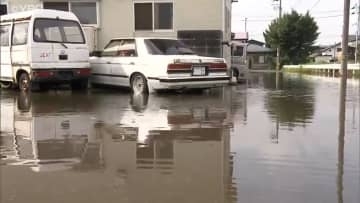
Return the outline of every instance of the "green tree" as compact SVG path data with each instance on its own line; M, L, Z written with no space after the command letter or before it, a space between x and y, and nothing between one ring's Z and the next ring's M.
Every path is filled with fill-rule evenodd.
M319 36L317 23L315 22L314 18L310 16L309 11L304 15L300 14L293 10L291 13L285 14L282 18L278 19L272 21L267 30L263 33L267 46L276 49L280 44L281 54L281 64L297 64L304 63L308 61L308 57L314 49L313 45L318 37Z

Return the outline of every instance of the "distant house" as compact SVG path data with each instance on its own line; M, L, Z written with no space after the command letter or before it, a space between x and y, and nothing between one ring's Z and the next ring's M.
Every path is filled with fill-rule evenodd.
M314 62L318 63L322 63L337 62L341 61L342 50L342 46L340 42L335 44L315 50L313 54L309 57L313 58ZM350 60L354 60L355 58L356 44L356 36L354 35L350 35L349 37L348 58ZM359 36L359 40L360 42L360 38Z
M273 50L264 46L262 46L256 43L252 44L250 41L247 47L247 54L249 69L269 69L271 68L271 64L273 60L274 56L275 50Z
M235 39L234 39L232 43L237 48L233 48L233 55L236 56L242 56L247 59L246 60L247 67L250 69L269 69L271 68L271 64L274 58L275 52L276 51L266 47L265 48L265 44L266 43L255 40L252 39L245 42L241 40Z
M265 45L265 43L257 40L251 39L247 41L249 42L247 43L252 44L264 47Z

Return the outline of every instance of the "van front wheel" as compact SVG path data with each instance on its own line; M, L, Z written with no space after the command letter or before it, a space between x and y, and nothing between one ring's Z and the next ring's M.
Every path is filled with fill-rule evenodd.
M20 91L24 92L28 92L30 90L31 86L31 82L28 74L26 73L21 73L19 79L18 78L18 83Z
M71 88L75 90L82 90L87 88L88 86L88 80L86 79L82 79L84 80L77 80L72 82L71 84Z
M4 89L9 89L13 87L13 83L12 82L2 81L4 82L0 82L0 87Z

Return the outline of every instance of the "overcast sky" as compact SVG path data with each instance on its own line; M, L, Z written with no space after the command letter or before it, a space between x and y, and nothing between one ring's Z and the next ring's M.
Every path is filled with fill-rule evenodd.
M311 15L314 17L319 27L319 32L321 33L316 44L331 44L341 41L343 5L343 0L283 0L283 12L289 12L293 9L301 13L305 13L309 10ZM278 10L274 7L275 3L271 0L238 0L238 3L233 3L232 26L232 32L244 32L245 28L245 17L247 17L247 30L249 33L251 39L264 40L262 34L272 20L278 16ZM356 27L357 15L350 15L350 34L354 34L356 31ZM355 6L358 0L351 0L351 7Z

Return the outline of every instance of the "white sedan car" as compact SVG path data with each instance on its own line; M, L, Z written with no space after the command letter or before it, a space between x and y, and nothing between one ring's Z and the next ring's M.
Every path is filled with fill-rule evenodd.
M223 86L229 83L228 69L224 59L198 56L191 50L184 45L181 41L174 39L146 38L128 38L124 39L112 39L101 53L90 58L90 63L92 72L91 83L96 84L129 87L135 93L147 93L152 90L173 89L189 89L191 88L202 89Z

